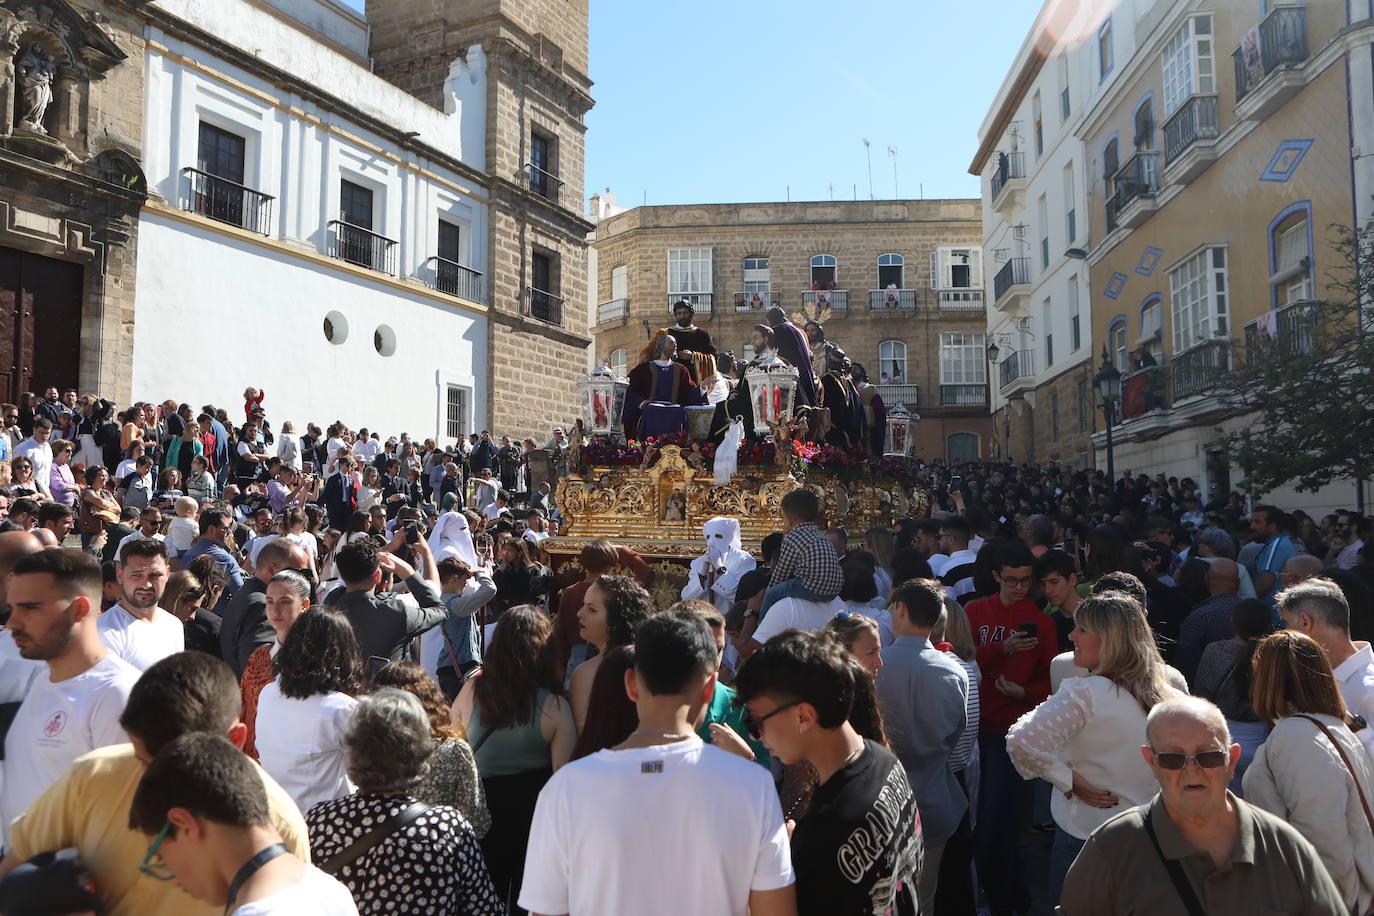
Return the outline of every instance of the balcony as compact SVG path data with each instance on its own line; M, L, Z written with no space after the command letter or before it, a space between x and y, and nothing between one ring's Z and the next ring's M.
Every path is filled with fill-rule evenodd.
M1231 370L1230 341L1226 339L1216 339L1199 344L1175 356L1170 365L1170 373L1173 385L1173 399L1175 403L1191 397L1202 395L1222 376Z
M834 317L843 317L849 313L848 289L833 289L831 290L806 290L802 292L802 304L804 308L812 308L818 310L829 309Z
M882 398L884 405L890 409L899 403L909 410L914 410L918 407L919 397L919 385L911 384L876 384L877 392Z
M1189 183L1217 159L1216 142L1219 132L1217 95L1193 95L1179 107L1163 124L1164 142L1165 184Z
M424 261L425 281L430 287L447 294L480 303L486 303L484 275L480 272L443 258L435 256Z
M329 242L329 255L353 264L397 276L397 242L366 229L338 220L328 222L328 227L331 232Z
M1299 301L1282 306L1244 325L1246 369L1257 374L1267 364L1312 354L1317 349L1322 331L1322 301Z
M1306 8L1301 5L1284 5L1274 7L1260 22L1258 28L1258 46L1242 44L1232 52L1236 89L1236 114L1243 119L1259 121L1270 116L1300 91L1305 80L1298 71L1309 55L1305 20Z
M564 317L563 313L564 299L550 292L537 289L533 287L526 287L525 291L524 314L535 319L560 327L564 326Z
M274 197L200 170L188 167L181 171L190 180L186 209L204 216L261 234L270 235L272 204Z
M1000 268L994 278L994 303L997 308L1005 310L1029 293L1030 279L1030 258L1011 258Z
M962 288L938 290L938 310L945 311L980 310L985 309L984 294L983 289Z
M1163 366L1150 366L1127 373L1122 379L1122 401L1121 416L1123 420L1132 420L1154 411L1167 410L1169 406L1168 391L1168 368Z
M567 200L567 184L557 176L531 163L527 163L520 173L524 186L534 194L566 209L575 211L579 209Z
M741 291L734 294L735 309L736 313L762 313L773 307L782 307L782 297L780 291L768 290L764 291L755 290L753 291Z
M988 401L988 395L987 384L941 384L940 389L940 406L959 407L975 407L986 408Z
M1000 212L1005 207L1014 207L1019 196L1026 186L1026 176L1023 152L999 153L997 160L997 166L991 178L991 196L993 209Z
M629 310L629 301L626 297L599 303L597 307L597 323L600 324L628 318Z
M671 315L676 304L684 300L691 304L696 315L708 316L712 314L713 293L669 293L668 298L668 311Z
M1154 151L1142 151L1133 155L1115 175L1113 181L1115 192L1112 199L1111 211L1115 219L1115 224L1134 229L1143 224L1156 211L1155 196L1159 189L1159 153Z
M868 295L870 311L915 311L918 306L918 295L915 289L895 289L870 290Z
M1004 394L1009 394L1013 391L1031 387L1035 373L1035 352L1031 350L1011 351L1000 364L1001 389Z

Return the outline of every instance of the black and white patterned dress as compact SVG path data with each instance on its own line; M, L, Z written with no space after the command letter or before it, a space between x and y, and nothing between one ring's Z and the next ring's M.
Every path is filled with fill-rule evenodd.
M394 832L335 875L350 890L361 916L373 914L430 914L434 916L500 916L506 912L494 889L479 846L470 825L455 808L441 806L433 807L400 830ZM343 850L392 815L416 802L413 797L402 795L381 796L357 793L313 806L306 816L313 862L318 865Z

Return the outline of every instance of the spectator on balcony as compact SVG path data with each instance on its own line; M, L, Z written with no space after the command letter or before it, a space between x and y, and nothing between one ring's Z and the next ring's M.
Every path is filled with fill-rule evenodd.
M891 282L885 287L884 298L884 306L887 308L900 308L899 288L895 282Z

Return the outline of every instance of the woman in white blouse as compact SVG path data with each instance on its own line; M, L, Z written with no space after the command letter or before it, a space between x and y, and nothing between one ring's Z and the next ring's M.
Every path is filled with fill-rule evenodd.
M346 617L333 609L310 607L293 623L273 661L274 681L263 688L259 696L256 720L256 745L262 767L291 795L303 813L318 803L348 795L356 789L347 777L344 726L365 680L365 669L353 629Z
M1314 846L1335 883L1340 888L1347 908L1362 915L1374 909L1374 837L1364 803L1374 805L1374 770L1360 740L1347 723L1352 722L1324 651L1312 638L1292 630L1281 630L1260 640L1254 654L1251 703L1257 716L1274 726L1243 776L1244 799L1288 821Z
M1069 637L1074 645L1074 664L1091 671L1090 676L1066 679L1055 694L1018 720L1007 733L1007 752L1024 779L1045 778L1059 791L1052 792L1051 809L1057 828L1051 859L1051 898L1057 902L1066 872L1092 831L1118 813L1151 800L1159 787L1142 755L1147 714L1154 705L1181 692L1171 684L1145 615L1137 602L1125 594L1110 592L1083 600L1075 616L1075 627Z

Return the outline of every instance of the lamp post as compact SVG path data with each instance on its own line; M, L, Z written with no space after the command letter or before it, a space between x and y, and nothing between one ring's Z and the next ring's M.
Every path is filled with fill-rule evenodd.
M994 446L996 445L997 435L997 425L995 413L992 409L992 401L991 392L993 387L994 375L1000 350L996 342L995 337L990 335L987 343L986 352L988 362L987 367L987 403L993 424L992 433ZM1007 444L1009 449L1009 440Z
M1094 379L1094 383L1098 389L1101 399L1106 422L1107 471L1109 482L1109 488L1115 486L1113 438L1112 429L1115 417L1115 406L1120 397L1121 389L1121 372L1112 365L1105 342L1102 353L1102 365Z

